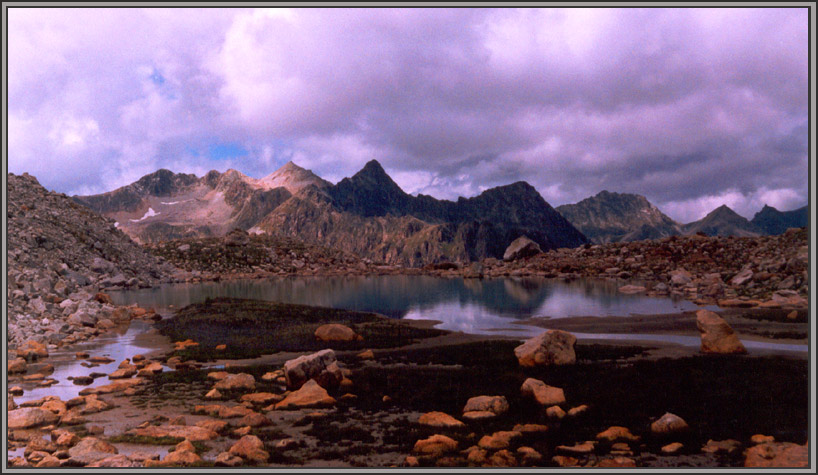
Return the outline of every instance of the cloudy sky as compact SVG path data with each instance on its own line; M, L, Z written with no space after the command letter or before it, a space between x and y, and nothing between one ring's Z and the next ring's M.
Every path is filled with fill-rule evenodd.
M263 9L8 9L8 168L11 173L31 172L47 188L70 194L98 193L120 187L160 168L197 174L234 168L254 177L264 176L290 160L336 183L376 158L404 190L444 198L475 195L492 186L526 179L554 206L578 201L602 190L643 194L676 221L691 222L723 203L750 218L765 202L784 211L807 204L808 30L807 9L367 9L297 10Z

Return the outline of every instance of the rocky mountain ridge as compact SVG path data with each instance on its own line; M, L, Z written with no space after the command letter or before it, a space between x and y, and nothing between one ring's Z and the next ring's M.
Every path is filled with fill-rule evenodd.
M291 162L264 178L257 180L230 169L223 174L213 170L200 179L163 170L142 178L138 182L102 195L73 197L79 202L115 220L120 228L138 242L150 243L173 239L223 236L233 228L301 240L312 245L333 247L366 258L392 264L418 266L441 261L473 261L488 257L500 257L510 242L525 234L545 249L579 246L588 240L545 201L533 187L523 182L490 189L475 197L449 201L422 195L415 197L404 192L389 176L377 161L371 160L356 174L333 185Z
M635 194L608 192L604 190L596 195L572 204L558 206L556 209L578 229L596 244L612 242L628 242L649 239L658 239L669 236L701 233L710 236L729 236L744 237L781 234L789 228L798 228L808 226L807 206L792 211L782 212L766 205L750 222L725 205L720 206L701 219L687 224L678 223L664 214L643 196Z

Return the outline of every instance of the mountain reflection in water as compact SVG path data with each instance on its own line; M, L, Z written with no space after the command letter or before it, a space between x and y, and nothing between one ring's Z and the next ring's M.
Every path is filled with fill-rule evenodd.
M381 276L307 277L288 277L260 280L227 281L190 284L167 284L157 288L112 292L111 296L116 304L137 303L142 306L153 307L162 313L170 313L168 307L172 305L178 308L210 298L221 297L247 298L375 312L394 318L432 319L443 321L439 328L480 333L503 327L515 334L520 328L508 328L511 321L536 316L564 317L573 316L627 316L633 314L651 314L670 313L699 308L691 302L618 293L619 283L608 281L578 280L570 282L536 277L484 279L445 278L426 276L386 275Z

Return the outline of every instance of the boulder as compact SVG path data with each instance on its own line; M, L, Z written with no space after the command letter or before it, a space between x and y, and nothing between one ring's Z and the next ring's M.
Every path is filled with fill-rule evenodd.
M733 354L742 354L747 352L743 345L727 322L714 312L704 309L696 311L697 323L697 327L701 334L701 352L706 353Z
M325 389L320 386L316 381L311 379L304 384L301 388L288 394L283 400L275 405L275 410L284 409L297 409L311 407L320 407L331 406L336 403L335 399L330 396Z
M252 375L245 373L240 373L236 374L230 374L216 383L213 389L222 390L251 390L255 389L255 380Z
M538 244L526 236L521 236L512 242L505 250L503 258L506 261L512 261L535 255L543 252Z
M748 282L753 279L753 271L750 269L745 269L734 276L730 281L731 285L736 286L740 286Z
M166 437L182 438L191 441L205 441L215 439L218 435L216 432L205 427L181 425L174 425L156 426L150 425L146 427L131 429L128 433L138 436L153 437L159 438Z
M27 363L25 359L20 357L13 359L9 359L7 363L7 370L8 374L19 373L25 373L27 369Z
M488 412L494 415L499 415L505 413L510 408L506 398L503 396L477 396L469 399L463 409L464 414L471 412Z
M425 439L418 440L414 446L413 452L433 456L439 456L447 452L453 451L457 449L458 442L444 435L437 434Z
M499 431L489 435L484 436L478 441L478 446L483 449L498 450L508 448L513 440L522 436L521 432L509 431Z
M515 348L514 352L520 365L526 367L572 364L576 362L576 355L575 351L576 337L567 332L559 330L549 330L529 340Z
M654 435L663 436L673 435L687 431L689 428L688 424L680 417L674 414L667 412L660 418L652 423L650 427L651 431Z
M524 397L532 399L542 406L550 406L562 404L566 401L563 389L546 385L544 382L533 378L527 378L521 387L521 392Z
M682 443L674 442L661 447L661 452L667 455L671 455L676 453L684 447Z
M438 428L448 428L465 427L464 423L445 413L434 411L421 415L418 422L421 425Z
M47 424L52 424L58 421L59 417L51 411L36 407L24 407L8 411L7 416L7 426L9 430L18 429L24 429Z
M229 454L240 457L245 460L255 463L263 463L267 461L269 457L269 453L264 450L264 444L258 437L251 435L245 435L229 449Z
M746 467L773 467L777 468L804 467L808 467L809 461L809 454L808 445L799 445L787 442L781 443L769 442L756 445L746 450L744 465Z
M606 430L597 434L596 439L610 442L623 441L635 442L641 439L637 436L633 435L628 428L619 426L611 426Z
M292 360L288 360L284 365L284 372L288 388L295 389L300 387L309 380L317 377L326 371L329 366L336 362L335 352L330 349L327 349L308 355L301 356Z
M92 437L87 437L68 450L71 462L86 465L109 457L113 454L118 454L118 450L112 445L102 440Z
M332 323L319 326L316 330L314 334L317 340L322 341L350 341L363 340L363 338L350 328L341 324Z
M162 466L190 466L202 462L201 457L195 453L195 450L183 449L180 450L177 446L177 449L167 454L164 458L161 463Z

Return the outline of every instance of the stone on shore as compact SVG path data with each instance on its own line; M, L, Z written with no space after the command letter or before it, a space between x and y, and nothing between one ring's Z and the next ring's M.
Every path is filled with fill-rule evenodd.
M422 425L438 428L448 428L465 427L464 423L445 413L434 411L421 415L418 422Z
M503 256L503 261L513 261L538 254L542 252L540 246L535 242L526 236L521 236L513 241L506 249Z
M68 450L71 462L86 465L109 457L113 454L118 454L116 447L104 441L94 437L87 437Z
M542 406L552 406L565 403L566 401L563 389L546 385L544 382L533 378L527 378L521 387L521 392L524 397L532 399Z
M326 390L319 385L315 380L311 379L301 386L301 388L288 394L283 400L275 405L275 410L286 409L296 409L314 407L323 407L335 405L336 400L329 395Z
M481 448L495 450L504 449L508 448L513 440L522 436L521 432L511 431L499 431L492 434L484 436L479 440L478 445Z
M629 428L618 426L611 426L606 430L597 434L596 439L610 442L623 441L628 441L632 442L639 441L640 437L636 436L630 432Z
M223 391L226 390L230 391L243 390L251 390L255 389L255 379L252 375L245 373L239 373L237 374L229 374L214 385L214 389Z
M314 334L317 340L322 341L359 341L364 339L348 326L334 323L331 324L325 324L320 326L316 329Z
M335 352L330 349L325 349L309 355L305 355L285 362L284 366L284 370L287 386L292 389L298 389L309 380L312 379L322 378L323 373L331 372L335 373L337 368ZM339 383L341 379L341 375L337 374ZM340 374L340 368L336 371Z
M576 355L575 351L576 337L567 332L559 330L549 330L529 340L515 348L514 352L520 365L524 367L528 367L572 364L576 362Z
M176 425L154 426L151 425L144 428L136 428L127 432L137 436L155 437L157 438L166 437L170 437L187 439L191 441L202 441L211 440L219 436L216 432L207 428L198 426Z
M701 352L706 353L731 354L742 354L747 352L745 348L731 327L725 320L715 313L705 309L696 312L697 323L697 327L701 334Z
M58 421L59 417L51 411L36 407L24 407L8 411L7 418L8 429L24 429L48 424L52 424Z
M469 413L474 412L487 412L496 416L505 413L509 408L509 404L504 396L477 396L469 399L463 409L464 417Z
M662 417L652 423L650 427L651 431L654 435L663 436L678 434L687 431L689 428L688 424L680 417L671 413L665 413Z
M251 435L245 435L229 449L229 454L240 457L245 460L254 463L263 463L267 461L269 457L269 453L264 450L264 444L258 437Z
M447 452L456 451L458 443L449 437L439 434L437 434L425 439L418 440L414 446L413 452L433 456L439 456Z
M744 467L773 467L778 468L807 467L809 462L809 452L807 444L802 445L786 442L780 443L772 442L768 442L753 446L745 451L745 456Z

